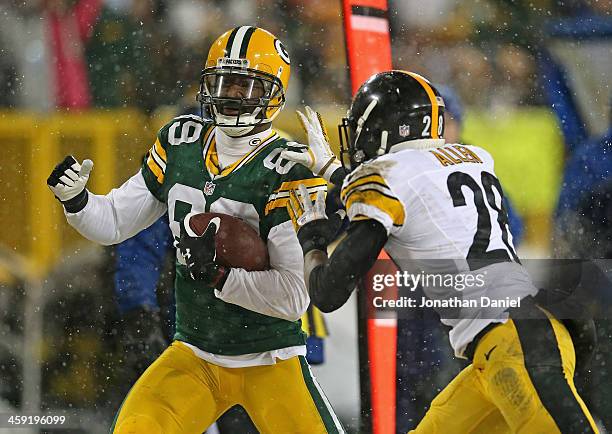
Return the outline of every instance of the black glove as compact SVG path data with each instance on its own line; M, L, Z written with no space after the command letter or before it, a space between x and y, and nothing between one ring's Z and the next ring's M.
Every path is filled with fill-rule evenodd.
M56 197L63 205L68 212L75 213L81 211L86 205L88 201L88 193L86 189L86 185L93 167L93 162L90 160L85 160L80 165L73 156L66 156L64 160L56 166L48 178L47 183L49 187Z
M212 219L201 237L193 237L187 234L183 222L181 222L180 239L175 245L184 259L188 270L192 279L200 281L206 285L221 290L229 273L230 269L216 263L216 255L215 236L219 226Z

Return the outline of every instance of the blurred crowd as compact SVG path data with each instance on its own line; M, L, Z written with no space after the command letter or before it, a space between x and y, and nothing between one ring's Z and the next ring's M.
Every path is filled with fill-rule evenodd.
M572 0L568 1L540 0L535 1L475 0L458 1L448 0L437 0L426 2L415 0L392 0L395 13L391 15L395 66L423 73L437 82L454 86L466 105L486 109L524 105L543 105L542 93L536 65L540 48L552 40L554 24L564 19L592 21L600 17L610 18L612 14L612 2L605 0L594 1ZM568 22L567 29L573 27Z
M292 82L289 100L296 104L306 102L347 104L348 92L340 1L327 0L6 0L0 7L0 106L44 111L56 108L85 109L91 107L137 107L146 112L193 97L209 45L222 32L236 25L254 24L268 29L285 42L292 56ZM534 43L546 37L545 30L547 20L573 16L610 16L612 2L575 0L560 2L551 0L525 1L483 0L437 0L424 3L418 0L389 0L395 62L397 67L424 72L436 81L453 85L468 106L530 105L543 103L537 88Z
M223 32L237 25L253 24L268 29L289 45L294 68L290 96L295 100L320 98L326 101L341 100L346 97L343 41L339 2L292 0L285 1L265 0L175 0L14 0L0 3L0 106L44 111L55 108L82 109L133 106L149 112L160 106L176 104L195 95L199 78L210 44Z

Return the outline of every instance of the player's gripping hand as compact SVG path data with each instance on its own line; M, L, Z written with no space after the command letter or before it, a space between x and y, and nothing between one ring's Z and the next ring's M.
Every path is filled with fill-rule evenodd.
M179 251L183 258L192 279L197 280L208 286L221 290L229 272L229 268L220 265L215 262L217 256L216 251L215 238L220 222L219 217L211 219L202 236L198 236L190 229L189 220L192 214L188 214L181 224L179 241L175 242L175 246Z
M331 176L341 165L339 160L330 148L328 137L320 115L308 106L305 109L306 115L297 110L297 114L306 133L308 138L308 146L305 152L296 152L289 150L282 151L281 157L288 160L293 161L309 168L314 174L323 178L330 182Z
M307 188L301 183L298 191L294 190L290 191L290 197L287 206L297 232L297 236L302 248L304 255L312 250L320 250L326 252L328 246L336 237L341 226L346 213L342 208L329 217L326 215L325 206L325 199L323 191L319 191L314 201L311 201Z
M81 211L87 203L88 199L88 194L86 187L93 166L93 162L88 159L84 160L80 165L73 156L69 155L60 163L56 166L48 178L47 183L50 189L58 200L62 203L67 212L74 213Z

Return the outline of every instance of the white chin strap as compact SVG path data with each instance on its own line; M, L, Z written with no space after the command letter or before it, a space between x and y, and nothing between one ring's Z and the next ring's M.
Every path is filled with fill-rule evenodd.
M218 128L219 128L227 135L231 137L239 137L247 134L251 132L255 127L256 126L223 126L219 125Z
M245 135L252 131L258 123L266 123L270 121L264 120L262 121L256 118L261 110L259 107L254 110L254 113L246 113L240 116L240 123L249 124L251 125L234 125L236 122L236 116L230 116L219 113L213 105L213 109L215 112L215 117L219 127L223 132L229 136L234 137Z

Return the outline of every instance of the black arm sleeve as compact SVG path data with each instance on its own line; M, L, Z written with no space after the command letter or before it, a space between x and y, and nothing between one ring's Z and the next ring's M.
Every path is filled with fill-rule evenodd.
M335 185L340 187L348 173L344 168L345 167L340 167L334 171L330 177L330 182Z
M346 237L342 240L326 263L315 267L310 274L309 283L309 291L312 303L323 312L331 312L341 307L347 300L354 289L358 280L362 278L373 265L386 242L388 237L385 228L378 222L374 220L365 220L350 223Z

